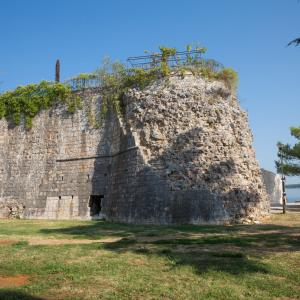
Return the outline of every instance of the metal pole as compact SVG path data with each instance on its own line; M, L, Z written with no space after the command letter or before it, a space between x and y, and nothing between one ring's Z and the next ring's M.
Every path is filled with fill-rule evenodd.
M286 200L285 183L285 178L283 168L283 155L281 146L279 146L279 153L281 164L281 173L282 189L282 205L283 211L282 211L284 215L286 212Z
M282 187L283 203L283 214L287 213L286 212L286 199L285 184L285 178L283 175L282 180Z
M55 69L55 80L56 82L60 82L60 61L61 60L57 59Z

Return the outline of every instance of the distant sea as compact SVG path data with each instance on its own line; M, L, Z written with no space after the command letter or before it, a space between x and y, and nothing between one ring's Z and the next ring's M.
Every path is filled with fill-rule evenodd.
M297 189L286 189L286 191L288 202L291 202L300 201L300 188L295 188Z

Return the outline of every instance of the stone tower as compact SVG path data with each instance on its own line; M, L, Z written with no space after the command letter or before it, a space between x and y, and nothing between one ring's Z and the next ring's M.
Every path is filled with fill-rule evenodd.
M95 126L91 120L91 114L96 121L99 116L101 104L101 93L86 91L82 96L84 100L83 108L72 115L61 105L39 114L35 119L31 131L26 131L23 126L11 127L4 119L0 120L0 216L6 217L11 215L12 210L19 211L20 217L31 218L70 219L88 219L105 218L109 220L131 223L174 224L196 224L209 223L216 224L257 221L269 213L269 203L252 144L252 135L248 125L247 115L240 107L233 92L221 81L208 81L187 73L184 78L175 76L165 79L158 80L143 90L132 89L124 97L124 111L120 116L110 110L100 126Z

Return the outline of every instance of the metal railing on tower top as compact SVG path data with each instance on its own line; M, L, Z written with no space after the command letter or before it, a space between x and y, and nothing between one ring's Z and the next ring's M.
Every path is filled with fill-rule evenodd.
M170 68L175 67L181 65L190 65L200 63L203 59L200 51L194 50L190 51L176 51L176 53L168 56L165 61ZM145 70L149 70L160 66L163 61L164 63L164 58L162 54L158 54L154 54L139 56L129 57L127 60L128 65L132 68L140 68Z

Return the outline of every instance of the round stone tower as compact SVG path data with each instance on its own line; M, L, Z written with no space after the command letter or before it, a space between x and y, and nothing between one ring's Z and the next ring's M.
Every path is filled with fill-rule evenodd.
M120 190L116 193L108 192L106 217L127 222L140 223L228 223L257 221L269 213L269 201L261 177L260 169L252 145L252 134L248 124L247 115L240 107L234 92L221 81L210 81L188 74L184 78L176 76L158 81L143 90L130 90L125 98L125 107L124 126L131 136L137 149L133 158L118 157L112 166L115 170L113 178L125 176L116 187L113 180L109 190Z

